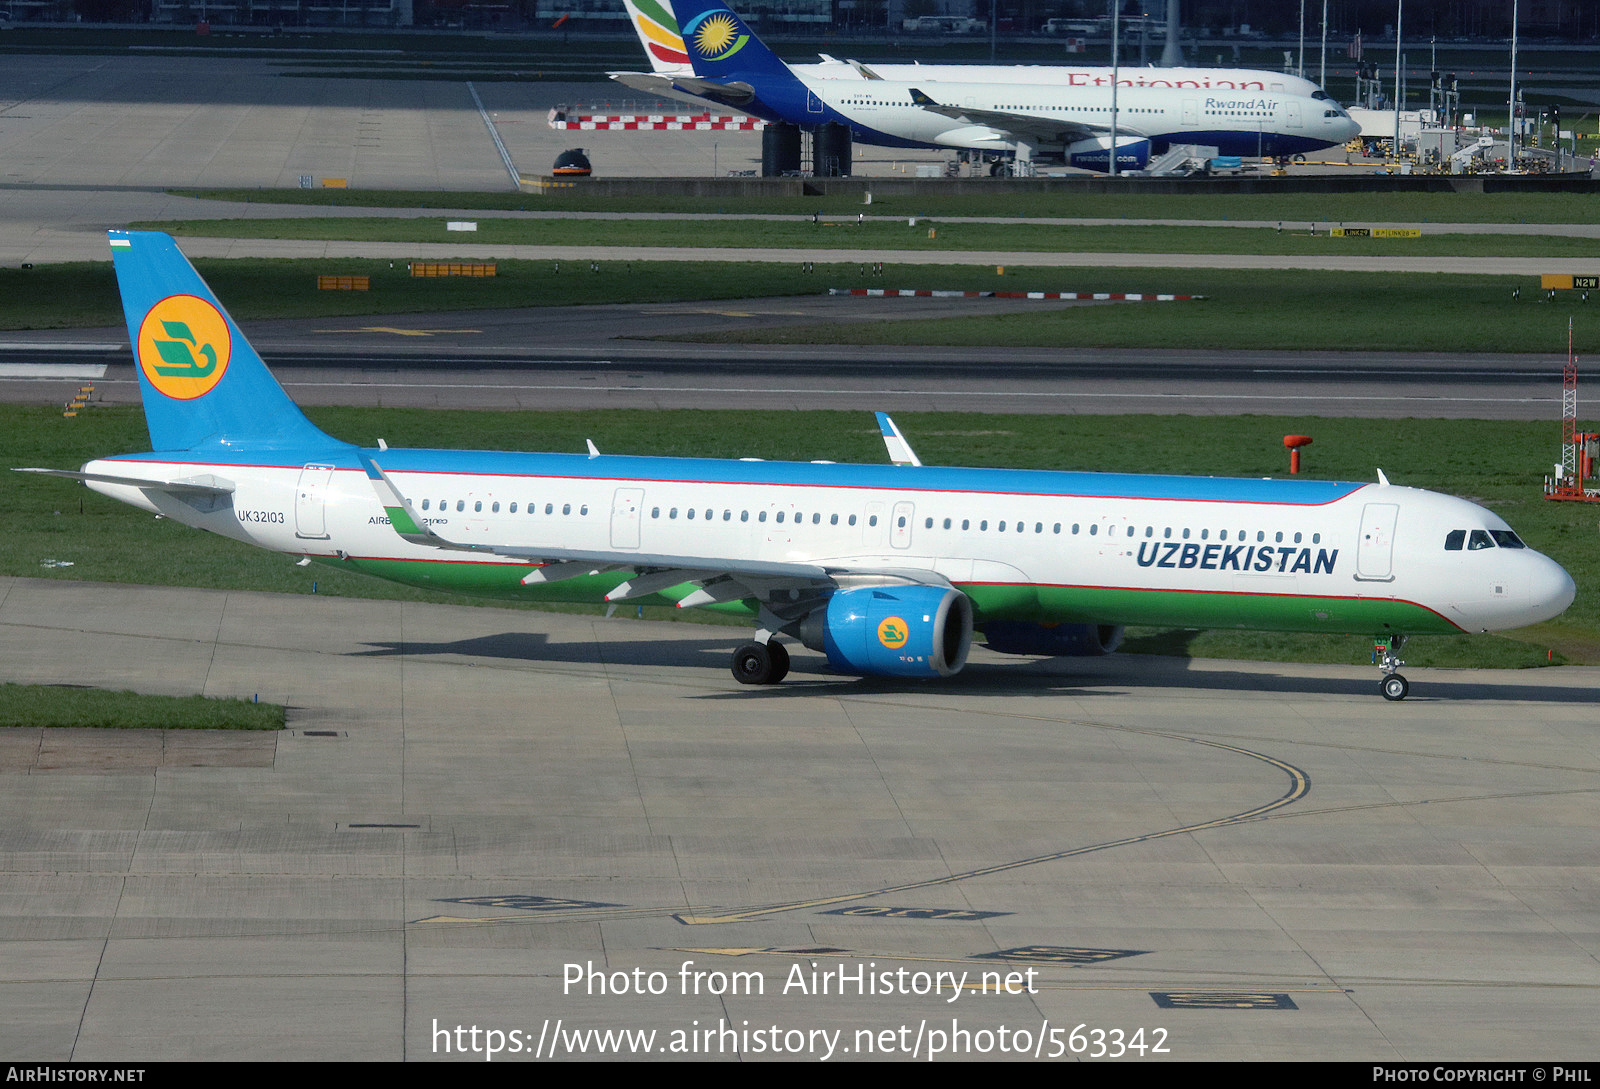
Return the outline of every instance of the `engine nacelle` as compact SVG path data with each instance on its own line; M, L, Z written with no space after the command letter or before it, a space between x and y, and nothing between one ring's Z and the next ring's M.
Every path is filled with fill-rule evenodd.
M954 675L964 667L971 645L973 626L971 602L955 589L929 586L885 586L838 590L830 597L826 608L811 614L801 626L800 637L808 647L825 652L833 669L861 675L925 677Z
M984 634L987 648L1002 653L1049 656L1100 656L1112 653L1120 646L1124 632L1123 626L1074 624L1056 624L1019 621L991 621L984 626Z
M1067 164L1076 168L1105 172L1110 171L1110 136L1088 138L1067 145L1064 158ZM1117 150L1117 167L1119 171L1144 169L1150 159L1151 147L1149 140L1142 138L1126 137L1118 139Z

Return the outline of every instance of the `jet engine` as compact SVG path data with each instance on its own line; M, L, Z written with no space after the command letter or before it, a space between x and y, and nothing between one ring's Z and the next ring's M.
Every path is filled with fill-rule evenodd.
M1068 166L1108 173L1110 166L1109 149L1111 140L1108 135L1077 141L1066 146L1064 158ZM1117 167L1119 171L1137 170L1145 168L1150 158L1151 148L1149 140L1136 137L1126 137L1118 139L1117 154Z
M1049 656L1100 656L1112 653L1120 646L1124 632L1124 626L1038 623L1022 621L991 621L984 626L984 634L987 648L1002 653Z
M964 667L971 645L973 625L971 602L956 589L928 586L881 586L836 590L825 607L809 615L801 625L800 636L805 646L825 652L832 667L837 671L862 675L919 677L952 676Z

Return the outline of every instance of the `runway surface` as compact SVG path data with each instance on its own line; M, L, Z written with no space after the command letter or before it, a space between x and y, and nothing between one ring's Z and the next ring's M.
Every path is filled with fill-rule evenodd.
M589 1030L654 1031L611 1046L670 1059L675 1040L713 1058L926 1056L938 1042L960 1054L1088 1058L1143 1029L1144 1059L1594 1060L1593 997L1600 986L1594 670L1412 672L1413 698L1397 706L1378 698L1375 670L1123 657L1039 662L980 653L952 683L894 684L836 678L802 650L791 681L771 691L740 688L725 670L737 630L472 608L0 579L0 659L7 679L268 698L291 706L290 730L263 738L1 730L0 933L0 1050L30 1060L485 1058L456 1027L493 1030L543 1056L601 1047ZM966 977L958 991L925 992L945 972ZM1017 993L975 990L986 970Z
M770 325L847 323L974 314L1023 313L1085 305L1169 306L1183 303L1090 304L998 299L956 300L811 296L702 303L602 306L248 323L246 331L294 398L306 404L368 404L497 409L688 408L859 408L904 411L1208 414L1250 412L1305 415L1559 420L1561 408L1560 360L1550 355L1474 355L1353 352L914 348L672 343L633 339L641 330L683 337ZM0 334L0 400L64 404L85 379L93 379L100 403L131 403L139 397L122 328Z

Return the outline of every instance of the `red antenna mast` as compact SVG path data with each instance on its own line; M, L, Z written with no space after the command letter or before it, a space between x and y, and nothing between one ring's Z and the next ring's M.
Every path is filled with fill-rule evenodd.
M1586 483L1593 476L1600 439L1600 434L1578 432L1577 427L1577 367L1573 347L1573 322L1569 316L1568 352L1563 374L1562 457L1557 477L1545 477L1545 495L1546 499L1600 502L1600 490L1587 488Z

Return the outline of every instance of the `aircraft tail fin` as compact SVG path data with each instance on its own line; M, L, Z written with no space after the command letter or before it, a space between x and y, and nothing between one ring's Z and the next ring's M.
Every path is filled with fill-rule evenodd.
M260 449L306 446L325 447L342 445L313 426L281 387L225 309L170 236L163 233L112 230L109 237L153 451L187 451L213 444Z
M692 74L690 60L669 0L623 0L624 6L654 72L667 75Z
M788 66L759 40L747 24L720 0L675 0L674 5L683 42L696 74L702 77L716 79L731 77L776 77L789 82L795 78Z

